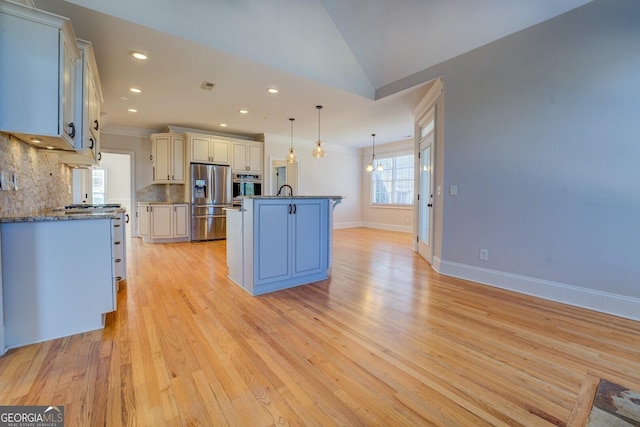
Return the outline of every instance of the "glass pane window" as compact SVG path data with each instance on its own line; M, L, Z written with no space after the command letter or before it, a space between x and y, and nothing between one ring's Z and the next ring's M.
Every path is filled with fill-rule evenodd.
M413 205L414 201L414 155L405 155L401 156L378 158L376 164L382 164L383 171L376 171L372 172L372 204L389 205Z
M92 169L92 186L93 204L105 204L106 192L105 169Z

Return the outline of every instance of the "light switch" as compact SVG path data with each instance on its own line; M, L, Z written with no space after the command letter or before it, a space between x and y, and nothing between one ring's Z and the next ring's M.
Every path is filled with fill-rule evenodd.
M457 185L451 185L449 194L452 196L456 196L458 193L458 189Z

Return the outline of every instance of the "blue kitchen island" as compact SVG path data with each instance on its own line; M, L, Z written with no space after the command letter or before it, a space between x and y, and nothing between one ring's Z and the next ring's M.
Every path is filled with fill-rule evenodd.
M251 295L258 295L327 279L332 257L333 208L343 200L341 196L256 196L242 198L241 206L237 209L227 209L227 263L229 270L229 277Z

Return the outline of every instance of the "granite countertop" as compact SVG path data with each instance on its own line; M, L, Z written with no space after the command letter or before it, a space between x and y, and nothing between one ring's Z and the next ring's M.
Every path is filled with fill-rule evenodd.
M26 214L4 217L0 217L0 223L34 222L53 221L80 220L103 219L108 219L113 218L116 213L125 211L124 207L119 209L102 209L88 210L80 212L75 211L71 212L57 209L43 210L43 211Z

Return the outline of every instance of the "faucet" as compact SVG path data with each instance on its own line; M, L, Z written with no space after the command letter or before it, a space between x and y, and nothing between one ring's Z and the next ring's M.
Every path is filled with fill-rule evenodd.
M293 190L291 186L287 184L283 184L279 189L277 193L277 196L280 196L282 192L283 188L288 187L289 191L289 196L292 197L293 195Z

